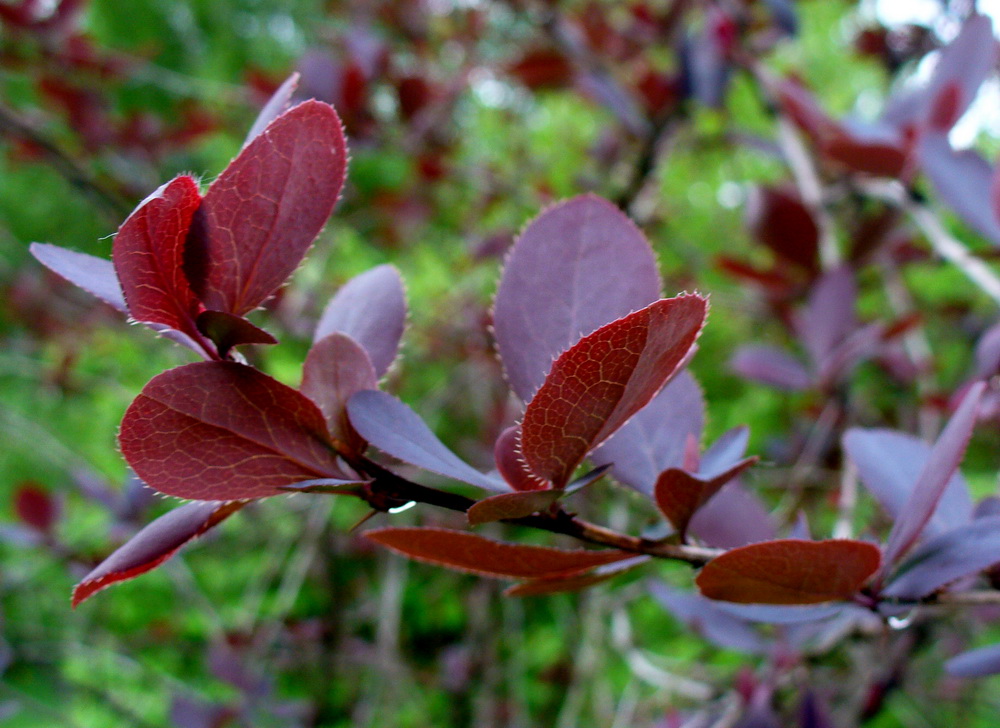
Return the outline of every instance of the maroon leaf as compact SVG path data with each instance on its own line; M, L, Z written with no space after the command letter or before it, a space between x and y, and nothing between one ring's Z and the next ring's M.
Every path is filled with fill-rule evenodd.
M527 406L522 424L521 450L529 467L535 474L552 482L556 488L564 487L575 469L590 450L605 440L650 401L684 361L699 335L707 310L707 301L699 295L683 295L676 298L661 300L643 309L609 324L582 339L557 359L544 383Z
M885 596L903 599L919 599L958 579L978 573L1000 562L1000 517L995 516L978 519L970 524L963 525L929 540L914 550L913 554L902 563L893 579L883 592Z
M278 495L278 486L319 478L349 479L339 469L320 410L307 397L250 367L230 362L202 362L172 369L152 379L126 411L119 436L122 453L142 480L161 493L196 500L233 500Z
M583 336L654 301L660 296L661 283L652 251L642 232L615 205L593 195L582 195L550 207L527 225L510 252L496 296L494 312L494 326L498 350L511 388L522 399L528 401L544 380L555 358Z
M881 554L877 547L865 542L845 540L805 541L787 539L754 544L731 550L712 560L699 573L696 582L703 595L711 599L743 603L780 604L807 604L849 599L879 567Z
M951 676L966 678L982 677L1000 673L1000 644L995 644L961 653L945 663L945 671Z
M86 254L73 251L46 243L35 242L30 245L30 252L38 261L63 278L98 298L123 313L128 314L128 309L118 280L112 262Z
M970 388L935 444L902 511L894 524L885 548L885 568L892 566L918 539L934 512L949 482L959 466L976 422L978 406L985 384L980 381Z
M194 339L200 338L194 321L200 306L183 272L184 247L193 216L201 203L201 198L196 182L189 176L178 176L145 199L120 227L113 244L112 260L132 318L139 322L159 324L183 332Z
M779 349L763 345L741 346L729 363L730 368L737 374L745 378L775 387L787 391L799 391L810 388L812 381L812 377L804 365L789 354Z
M689 524L688 530L707 545L719 548L732 548L758 542L772 540L777 536L777 530L770 515L759 498L748 492L737 482L733 482L723 488L694 515Z
M522 597L579 591L609 580L621 574L628 572L649 561L651 557L643 555L569 575L535 579L507 588L504 592L504 596L515 597Z
M243 317L218 311L205 310L201 312L196 319L197 330L209 338L215 345L220 357L224 358L233 347L248 344L258 344L273 345L279 343L270 333L256 326Z
M477 525L490 522L523 517L541 511L545 511L563 495L564 491L548 489L550 490L533 490L495 495L479 501L469 508L467 515L470 525Z
M362 453L367 444L350 424L347 415L346 404L352 395L360 391L377 389L377 378L375 370L367 354L362 347L347 335L336 333L322 338L310 349L304 364L301 391L317 405L326 419L331 436L344 453L354 455Z
M892 430L851 428L843 436L843 448L856 467L861 481L874 496L884 510L894 521L899 519L931 454L931 446L913 436ZM931 518L925 526L926 536L935 536L968 523L972 517L972 504L966 483L960 472L956 471L951 477Z
M495 443L494 452L495 465L502 478L516 491L532 491L549 488L551 484L539 478L532 473L521 455L519 446L520 434L520 427L514 426L503 431Z
M14 493L14 508L18 518L23 522L41 532L48 533L52 531L59 518L59 503L43 488L32 482L21 483Z
M281 84L261 110L248 133L243 145L244 148L260 135L270 123L287 110L293 94L298 86L300 76L299 72L294 72Z
M408 557L461 571L494 577L535 578L561 576L598 566L632 558L636 554L615 550L567 550L494 541L472 534L442 528L379 528L366 532L366 537Z
M824 156L841 164L850 170L881 177L898 178L905 169L908 159L908 150L899 142L892 140L868 139L856 136L844 131L833 136L822 144L822 152Z
M818 253L819 231L812 214L801 201L797 194L779 188L761 187L755 189L748 202L746 214L748 228L757 240L768 247L782 259L807 271L815 271L818 266Z
M350 398L347 408L351 424L364 439L384 452L400 460L438 474L492 491L505 491L506 487L501 483L479 472L463 461L443 444L412 409L396 398L382 391L360 391Z
M192 223L186 254L186 270L193 289L207 308L241 315L253 309L275 292L298 265L329 216L343 186L347 153L339 118L330 105L308 100L279 116L237 156L210 187Z
M700 386L687 370L681 372L672 380L641 410L608 440L591 454L590 459L596 465L612 465L613 476L620 482L640 492L652 495L654 484L660 472L671 467L682 467L685 444L691 436L700 441L705 415L704 399Z
M95 593L112 584L134 578L158 566L172 556L181 546L204 533L244 506L243 502L206 501L185 504L154 520L97 566L74 588L72 602L74 608Z
M316 329L314 341L318 341L333 333L341 333L349 336L367 351L378 377L382 377L396 358L406 321L407 308L403 283L397 270L392 265L381 265L355 277L341 288L328 304Z
M709 478L693 475L681 469L670 468L661 473L655 484L654 495L658 508L670 521L683 539L686 534L689 523L696 512L726 484L756 462L758 458L752 457L743 460L722 473Z

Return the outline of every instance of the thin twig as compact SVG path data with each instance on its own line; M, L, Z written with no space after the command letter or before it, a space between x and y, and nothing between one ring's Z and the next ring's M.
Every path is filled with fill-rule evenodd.
M850 459L844 457L843 468L841 475L838 502L838 516L832 534L833 539L848 539L853 537L853 522L858 494L858 475L856 467Z

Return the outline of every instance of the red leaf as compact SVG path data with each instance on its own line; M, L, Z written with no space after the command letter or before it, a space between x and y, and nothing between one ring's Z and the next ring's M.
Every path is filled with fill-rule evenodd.
M860 172L882 177L897 177L902 173L907 161L907 152L900 145L884 141L867 140L852 136L847 133L841 133L826 141L822 146L823 155L838 162L853 171Z
M795 193L777 188L762 187L755 189L749 200L746 215L748 228L756 238L784 260L811 272L817 271L819 231L812 214Z
M702 569L696 580L701 593L711 599L743 603L784 604L808 604L849 599L879 567L881 556L879 549L870 543L846 540L806 541L789 539L753 544L731 550L711 561Z
M347 335L335 333L320 340L311 348L306 358L303 370L303 378L300 390L318 406L326 419L330 434L337 444L348 454L361 454L368 443L352 428L347 416L346 405L349 398L358 391L377 389L377 377L372 363L364 349Z
M699 295L683 295L672 299L663 299L643 309L609 324L582 339L557 359L544 383L527 406L522 424L521 447L525 460L535 474L552 482L555 488L563 488L586 454L606 439L649 402L684 362L700 332L707 310L707 301Z
M366 537L408 557L462 571L493 577L536 578L563 575L634 557L631 553L615 550L566 550L493 541L473 534L443 529L414 527L377 529L366 532Z
M557 51L542 48L528 51L523 57L510 65L507 71L530 89L555 88L566 86L573 78L574 70L572 65L565 55Z
M185 244L193 216L202 201L196 182L189 176L179 176L150 195L123 223L114 240L112 258L132 318L143 323L161 324L183 332L195 339L200 337L194 321L200 306L183 272L183 260Z
M295 390L247 366L230 362L201 362L172 369L152 379L126 411L119 436L122 453L144 483L165 494L196 500L238 500L278 495L277 487L315 478L350 479L341 472L329 441L323 416L315 404Z
M19 519L30 526L44 533L51 532L59 516L59 508L58 504L45 489L30 481L22 484L16 489L14 496L14 503L15 511Z
M278 117L237 156L210 187L192 223L186 258L186 270L193 289L207 308L240 315L252 310L276 291L299 264L330 215L344 181L347 152L339 118L330 105L309 100Z
M72 602L74 608L95 593L112 584L134 578L156 567L171 557L181 546L217 525L246 504L242 502L229 502L208 501L185 504L152 521L93 570L74 588Z
M504 596L519 597L534 596L554 593L575 592L595 585L611 579L618 575L634 569L650 560L650 556L637 556L617 563L610 564L570 575L536 579L512 586L504 591Z
M467 515L470 525L477 525L490 522L523 517L537 512L546 510L563 495L563 490L536 490L502 494L489 497L479 501L469 508Z
M676 468L668 469L661 473L654 488L654 495L658 508L670 521L683 538L686 533L689 522L696 512L700 508L726 484L756 462L758 458L752 457L743 460L719 474L711 477L700 477Z
M542 383L555 358L583 336L660 298L661 284L655 258L647 240L633 222L611 203L592 195L582 195L552 206L528 223L509 254L495 299L494 324L497 346L511 389L523 400L528 401Z
M215 344L220 357L225 357L232 347L247 344L262 344L273 345L278 343L277 339L268 332L256 326L243 317L218 311L205 310L196 317L196 328Z
M537 477L531 472L519 450L520 428L515 426L503 431L497 440L494 447L494 459L499 473L512 488L517 491L534 491L550 488L551 484Z

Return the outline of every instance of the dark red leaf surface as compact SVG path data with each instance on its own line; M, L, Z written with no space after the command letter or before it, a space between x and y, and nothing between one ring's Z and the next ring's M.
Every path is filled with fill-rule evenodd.
M306 101L278 117L237 156L210 187L192 223L186 254L186 272L193 288L205 307L239 315L249 312L273 294L294 271L327 220L340 193L346 169L347 151L339 119L331 106L317 101Z
M504 596L518 597L536 596L557 593L576 592L609 580L621 574L628 572L649 561L652 557L646 556L636 556L616 563L608 564L569 575L535 579L507 588L504 592Z
M386 393L372 390L358 392L350 398L347 408L351 424L364 439L384 452L402 461L441 475L492 491L505 491L506 487L500 482L481 473L463 461L442 443L417 414L403 402Z
M888 141L865 139L857 137L845 132L834 136L822 145L822 152L827 157L854 171L881 177L898 177L904 170L908 157L907 150L902 144Z
M200 306L184 274L183 265L185 244L193 216L201 203L201 197L196 182L189 176L179 176L150 195L126 220L119 229L113 243L112 260L132 318L139 322L160 324L181 331L196 339L199 335L194 322Z
M885 546L885 569L891 567L917 540L932 517L948 484L961 462L976 422L979 401L985 387L985 383L979 382L970 388L933 447L926 463L905 505L894 524Z
M72 607L76 606L100 590L112 584L134 578L156 567L171 557L181 546L204 533L244 506L242 502L207 501L184 504L151 522L89 573L73 590Z
M589 456L594 465L612 465L612 472L616 480L640 492L652 495L653 487L660 472L666 469L683 465L685 444L691 437L700 442L705 417L705 403L701 389L694 377L686 369L673 378L652 400L608 440Z
M397 355L407 316L407 307L403 282L397 270L392 265L380 265L353 278L339 290L327 305L316 329L314 340L317 341L333 333L341 333L349 336L367 351L378 377L382 377L390 367Z
M738 463L722 473L709 478L696 476L681 469L670 468L661 473L655 484L654 493L656 503L661 512L667 517L682 537L686 534L689 522L696 512L700 508L726 484L756 462L758 458L752 457Z
M563 491L548 489L499 494L479 501L469 508L467 515L469 523L473 525L527 516L537 512L546 510L563 495Z
M819 231L812 214L795 193L779 188L761 187L754 190L748 201L746 211L747 225L754 237L769 248L782 259L808 271L817 270Z
M494 448L494 457L498 472L515 491L532 491L549 488L551 484L539 478L532 473L521 455L519 446L520 434L520 427L514 426L503 431L496 442Z
M414 528L379 528L366 532L366 537L408 557L461 571L496 577L535 578L561 576L634 557L631 553L615 550L569 550L499 542L464 532L435 528Z
M334 333L316 342L307 355L303 370L303 378L300 390L319 407L326 419L331 436L346 454L361 454L367 444L350 424L347 416L346 405L351 396L359 391L377 389L377 376L368 355L360 345L347 335Z
M321 411L306 396L250 367L230 362L202 362L172 369L152 379L126 411L119 436L122 453L144 483L165 494L196 500L235 500L278 495L277 486L319 478L346 478L338 468Z
M205 310L201 312L196 319L197 329L214 343L220 356L224 357L233 347L248 344L254 344L273 345L278 343L277 339L268 332L256 326L243 317L218 311Z
M45 489L32 482L26 482L18 486L14 493L14 510L20 520L26 524L42 532L50 532L54 528L59 517L59 504Z
M522 424L521 449L531 471L562 489L587 453L606 439L649 402L683 362L697 339L707 313L707 301L699 295L684 295L671 299L665 299L605 326L582 339L557 359L544 383L527 406Z
M703 595L712 599L742 603L781 604L807 604L849 599L879 567L881 554L877 547L865 542L845 540L805 541L788 539L754 544L731 550L708 563L697 577L696 582Z
M46 243L31 243L30 251L37 260L58 275L127 315L128 311L121 288L111 261Z
M496 297L494 311L494 329L499 353L511 389L523 400L529 400L544 380L555 358L585 335L660 298L661 282L652 250L642 232L614 204L593 195L582 195L554 205L529 222L513 246L506 263Z

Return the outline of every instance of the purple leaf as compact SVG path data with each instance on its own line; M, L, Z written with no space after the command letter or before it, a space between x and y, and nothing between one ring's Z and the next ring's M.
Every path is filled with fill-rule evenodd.
M528 401L546 377L556 357L584 336L604 325L648 305L659 298L661 283L653 252L641 231L614 205L593 195L582 195L548 208L526 226L511 250L497 292L494 311L494 327L498 350L511 388L523 400Z
M183 545L213 527L244 506L243 502L204 501L185 504L154 520L89 573L74 589L72 603L75 607L98 591L112 584L133 578L154 568L168 559Z
M767 641L750 625L743 619L719 609L719 604L699 595L676 590L659 581L652 581L649 586L650 594L678 619L712 643L720 647L753 654L767 653L770 649Z
M729 364L730 368L738 375L785 391L800 391L809 388L813 380L805 366L789 354L777 348L761 345L750 345L739 348Z
M982 677L1000 673L1000 644L995 644L961 653L945 663L945 671L951 676L966 678Z
M335 332L348 335L368 352L378 377L382 377L396 358L407 315L407 308L403 283L397 270L392 265L381 265L355 277L346 283L329 302L320 320L314 338L315 342Z
M699 441L704 424L705 410L704 398L700 386L687 370L681 372L669 383L641 410L604 444L589 456L594 465L612 465L612 472L616 480L640 492L651 495L659 473L668 468L682 466L686 442L690 435Z
M297 88L301 75L297 72L293 72L279 87L261 110L248 133L243 145L243 149L250 144L256 137L260 135L269 124L288 109L291 98Z
M922 167L941 199L948 206L967 224L995 245L1000 245L1000 223L990 195L993 183L994 171L992 166L975 150L955 151L944 134L928 134L919 143L919 153Z
M365 350L350 337L344 334L335 333L318 340L309 351L303 369L303 378L300 391L312 400L321 410L327 422L331 436L346 454L362 454L366 444L351 425L347 417L346 404L352 395L360 391L377 389L377 378L375 370Z
M547 490L533 490L499 494L479 501L469 508L467 515L470 525L479 525L485 523L518 518L530 515L534 513L546 510L563 495L564 491L549 489Z
M206 308L241 315L255 308L274 293L296 268L330 215L342 187L346 170L347 150L339 119L330 105L308 100L279 116L235 158L209 188L193 220L185 254L187 275L194 290Z
M843 604L783 605L757 604L744 604L720 601L712 601L711 603L715 609L743 620L756 623L780 625L799 624L825 620L838 616L848 607Z
M923 543L900 566L892 580L883 592L885 596L903 599L919 599L960 578L975 574L1000 562L1000 516L979 518L970 524L960 526Z
M225 357L233 347L248 344L274 345L278 343L277 339L267 331L258 327L245 318L224 312L207 310L201 312L196 319L197 330L211 340L215 345L220 357Z
M770 515L758 498L747 491L737 482L733 482L723 488L693 516L688 531L708 545L719 548L734 548L757 542L772 540L777 537L777 530Z
M976 376L984 379L1000 373L1000 323L996 323L981 335L977 343L975 352L976 370Z
M810 356L815 370L821 369L841 344L857 327L855 308L857 290L852 271L846 267L840 267L824 274L813 286L806 306L797 321L797 332Z
M931 446L913 436L892 430L851 428L844 434L843 447L858 470L861 481L874 496L884 510L894 521L899 519L921 473L925 469L931 454ZM926 529L927 536L934 536L969 522L972 516L972 505L966 483L960 472L956 471L951 477Z
M933 447L927 461L888 538L883 563L883 575L914 544L931 518L950 480L959 466L976 422L978 405L986 384L979 382L970 388Z
M123 313L128 314L127 305L111 261L59 247L51 244L34 242L30 247L30 252L38 261L63 278L93 295Z
M654 490L654 496L658 508L670 521L683 540L691 519L698 510L702 507L725 485L753 464L757 462L758 458L752 457L739 462L729 469L710 478L697 477L681 469L671 468L666 470L658 477Z
M633 570L652 559L648 556L642 555L614 563L602 565L592 569L578 572L566 576L544 577L530 580L505 589L504 596L521 597L580 591L613 578L621 574Z
M400 400L384 392L370 390L356 393L348 400L347 408L351 424L364 439L384 452L402 461L440 475L492 491L507 492L506 486L476 470L459 458L439 440L416 413Z
M702 455L698 473L699 477L711 478L735 465L738 461L742 460L749 441L749 428L744 425L732 428L723 433Z

